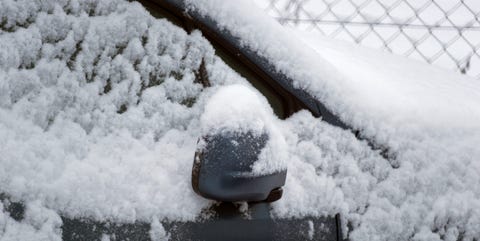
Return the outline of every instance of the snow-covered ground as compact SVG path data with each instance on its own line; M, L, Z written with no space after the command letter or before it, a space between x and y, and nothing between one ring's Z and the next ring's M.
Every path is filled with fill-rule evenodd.
M190 7L212 17L249 47L271 61L275 68L295 80L295 85L310 92L363 137L383 150L372 149L366 141L361 141L350 131L334 127L303 111L283 121L278 120L263 98L254 102L255 90L217 57L211 45L196 31L190 34L164 20L153 19L138 3L109 0L75 1L18 1L2 0L0 7L0 45L0 192L26 204L26 218L20 222L11 219L0 204L0 237L6 239L60 239L60 215L126 222L138 220L149 221L159 225L158 220L194 220L210 202L195 195L190 186L190 174L197 140L213 121L226 128L258 123L252 116L257 114L268 127L259 125L281 136L286 143L274 144L285 146L288 174L283 198L272 205L275 217L294 217L341 214L345 224L351 223L351 240L472 240L480 238L480 148L480 87L475 79L400 57L333 41L316 35L283 28L259 9L253 9L251 1L191 0ZM205 87L195 79L203 59L211 87ZM275 155L265 155L261 171L277 164ZM240 103L258 106L250 115L241 116L246 111ZM234 104L225 103L230 96Z

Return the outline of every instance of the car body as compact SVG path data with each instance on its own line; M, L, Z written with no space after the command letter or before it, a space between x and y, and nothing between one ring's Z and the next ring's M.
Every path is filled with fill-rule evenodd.
M176 0L142 0L138 2L95 1L91 2L74 1L33 6L28 9L29 18L8 14L5 23L0 24L3 39L0 43L0 101L0 142L2 146L0 189L6 237L27 226L34 235L46 235L44 239L85 240L164 240L342 240L348 237L353 240L477 240L480 236L478 206L479 202L478 173L480 111L476 106L480 101L480 86L473 79L401 58L314 37L310 40L297 38L300 33L285 29L246 2L211 0L186 1ZM198 196L220 200L232 196L212 195L220 188L204 191L197 182L194 153L201 157L205 131L218 125L249 123L254 116L274 126L282 148L269 154L286 160L288 168L283 197L274 203L256 202L265 195L252 195L250 203L213 202ZM247 88L267 107L260 107L246 116L219 106L240 103L238 110L245 111L240 95L219 97L211 109L208 103L227 88L239 84ZM205 113L212 109L225 111L208 118ZM236 140L228 140L228 148L239 145Z

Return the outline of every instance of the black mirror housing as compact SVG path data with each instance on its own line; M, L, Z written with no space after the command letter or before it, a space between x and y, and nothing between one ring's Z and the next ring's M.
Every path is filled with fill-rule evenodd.
M285 183L286 177L286 170L264 175L256 176L251 173L253 165L269 138L267 134L256 135L250 132L245 133L233 132L223 132L218 134L203 137L200 141L202 147L198 149L196 153L192 171L192 186L195 192L201 196L210 199L227 202L238 202L242 201L253 202L265 201L270 202L275 201L281 198L283 192L281 188Z

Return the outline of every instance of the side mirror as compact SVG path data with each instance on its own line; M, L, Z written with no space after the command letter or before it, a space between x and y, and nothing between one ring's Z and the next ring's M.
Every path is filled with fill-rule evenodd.
M286 147L283 137L274 126L275 121L273 112L264 97L247 87L239 85L232 85L219 90L210 100L201 119L203 132L196 151L192 171L192 187L196 193L206 198L219 201L232 202L244 201L251 202L258 202L263 201L272 202L281 198L283 192L282 187L285 183L287 171L283 161L274 159L285 159Z

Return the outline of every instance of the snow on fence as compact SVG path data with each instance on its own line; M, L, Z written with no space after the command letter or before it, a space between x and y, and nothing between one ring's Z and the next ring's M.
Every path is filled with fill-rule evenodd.
M326 36L349 41L375 48L383 49L387 51L425 61L429 63L456 70L480 79L480 1L476 0L257 0L258 4L282 24L305 30L317 31Z

